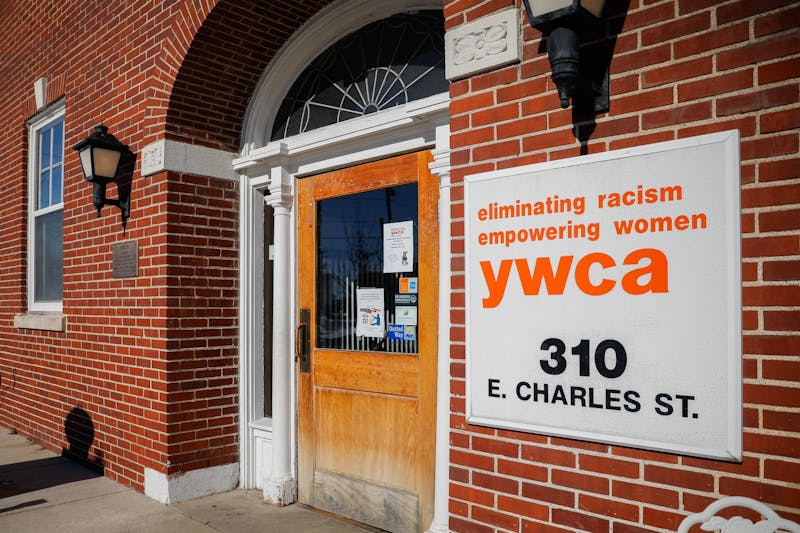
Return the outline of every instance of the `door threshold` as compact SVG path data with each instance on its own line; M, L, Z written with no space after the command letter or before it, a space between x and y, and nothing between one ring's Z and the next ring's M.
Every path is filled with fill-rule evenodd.
M296 504L304 509L309 510L344 523L358 527L368 532L375 533L388 533L387 530L374 527L336 514L299 502Z

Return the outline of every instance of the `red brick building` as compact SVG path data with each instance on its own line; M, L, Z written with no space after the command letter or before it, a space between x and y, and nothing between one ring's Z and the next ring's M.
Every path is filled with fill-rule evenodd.
M642 532L676 530L683 518L728 495L760 500L785 518L800 522L800 160L800 3L792 1L609 0L595 26L584 32L586 58L609 65L609 110L595 113L560 107L542 32L530 26L524 4L514 0L420 0L85 2L34 3L9 1L0 6L0 408L0 425L103 469L107 476L167 503L223 490L261 488L270 503L303 502L390 530ZM736 130L739 181L741 293L728 307L740 323L741 387L726 406L741 453L726 460L608 437L569 438L559 431L539 432L469 419L471 400L486 382L468 387L471 318L471 176L498 176L517 167L537 172L607 160L624 150ZM105 206L99 219L75 147L100 122L131 151L132 162L117 173L130 181L130 216L123 231L117 207ZM348 491L363 494L372 509L388 503L388 512L370 512L341 503ZM386 250L411 245L409 265ZM123 187L109 185L108 196L114 199Z

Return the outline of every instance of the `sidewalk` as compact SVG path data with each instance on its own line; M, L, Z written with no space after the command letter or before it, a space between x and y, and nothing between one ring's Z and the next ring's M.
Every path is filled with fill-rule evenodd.
M263 503L260 491L237 490L167 506L112 481L68 459L56 455L0 426L0 531L34 533L210 533L214 532L233 533L261 532L266 533L363 533L364 530L297 505L279 508Z

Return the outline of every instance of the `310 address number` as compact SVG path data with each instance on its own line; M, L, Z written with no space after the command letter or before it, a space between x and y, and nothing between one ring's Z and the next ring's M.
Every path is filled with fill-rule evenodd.
M610 339L599 342L594 350L594 367L601 376L611 379L620 377L625 371L627 364L627 354L623 345L618 341ZM540 360L540 365L543 371L551 375L560 375L567 369L568 360L564 355L566 351L566 343L562 340L554 337L545 339L541 344L541 350L548 353L550 357ZM580 376L590 376L591 371L590 348L590 341L582 338L579 343L571 348L571 354L578 356Z

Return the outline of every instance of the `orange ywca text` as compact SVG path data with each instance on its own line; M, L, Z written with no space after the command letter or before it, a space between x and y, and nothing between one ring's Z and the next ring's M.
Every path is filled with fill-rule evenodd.
M571 277L579 290L590 296L599 296L609 293L617 287L630 295L640 295L648 293L668 293L668 260L663 252L654 248L643 248L628 253L622 261L622 265L630 265L638 267L622 272L618 267L616 260L607 254L600 252L590 253L575 261L575 256L561 256L554 268L550 257L539 257L534 259L532 265L528 258L505 259L501 260L496 272L491 261L481 261L480 266L489 295L481 300L484 308L493 308L498 306L504 298L512 268L516 269L523 292L526 296L537 296L542 290L549 295L562 295ZM596 265L602 270L601 276L593 282L589 274L591 268Z

